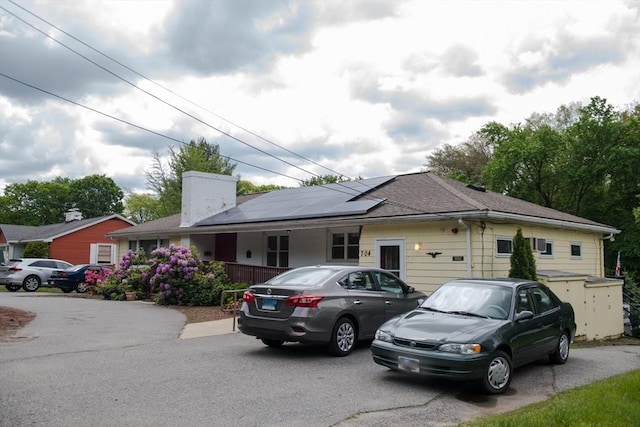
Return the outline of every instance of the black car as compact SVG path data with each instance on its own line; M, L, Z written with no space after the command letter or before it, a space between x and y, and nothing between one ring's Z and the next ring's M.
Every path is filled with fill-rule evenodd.
M570 344L575 336L576 327L573 308L569 303L563 302L547 287L541 283L516 279L476 280L469 279L451 281L441 286L418 308L388 321L379 328L371 347L374 362L394 370L436 378L477 381L484 391L490 394L504 393L510 385L514 368L547 356L553 363L562 364L568 360Z
M104 265L86 264L79 264L67 269L53 271L48 281L49 286L60 288L63 292L68 293L74 290L79 293L85 293L89 288L87 281L87 272L93 272L102 277L104 277L112 273L112 269L109 267Z

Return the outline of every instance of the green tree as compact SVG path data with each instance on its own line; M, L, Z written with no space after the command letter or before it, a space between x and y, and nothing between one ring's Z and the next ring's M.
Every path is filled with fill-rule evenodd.
M48 243L43 241L37 241L35 242L31 242L27 243L23 252L23 256L27 258L49 258L50 254L50 249Z
M610 225L623 231L613 242L605 241L605 264L609 270L613 269L618 249L623 254L626 261L626 271L640 272L640 226L633 214L640 192L640 104L636 104L622 111L617 111L602 98L594 97L587 106L573 105L560 107L555 115L534 114L523 124L507 126L497 123L488 123L480 131L493 147L493 157L483 171L483 181L490 189L602 223Z
M300 185L302 187L321 185L327 184L344 182L351 181L351 179L347 177L342 176L330 175L324 175L320 176L314 176L307 180L302 181Z
M536 265L532 250L530 245L524 237L520 228L519 227L513 241L513 251L510 258L511 267L509 273L509 277L531 280L537 280Z
M242 195L258 193L268 192L276 190L288 188L287 187L270 184L264 185L256 185L246 180L239 180L237 184L237 195Z
M189 171L194 171L212 173L224 175L232 175L236 165L231 163L228 158L221 155L217 144L209 144L203 137L196 141L192 140L187 144L182 145L177 151L174 147L169 147L170 155L166 166L162 161L158 152L153 153L153 164L151 170L146 172L147 186L158 195L161 216L167 216L179 213L181 209L182 179L182 173Z
M90 218L108 215L109 214L119 214L123 213L124 207L122 200L124 196L123 192L112 179L104 175L90 175L80 179L69 181L69 187L70 197L74 206L80 210L85 218Z
M483 136L480 132L476 132L465 142L459 145L454 145L446 144L434 150L427 158L426 168L438 174L467 183L482 183L482 172L487 163L492 159L492 148L488 139Z
M24 183L14 183L6 186L4 196L0 199L0 204L3 208L0 213L0 223L5 223L37 226L64 222L64 213L73 207L80 210L85 218L103 216L122 212L123 207L121 201L123 193L113 180L102 175L92 175L76 180L58 177L48 182L42 182L31 180Z
M124 215L129 219L139 224L161 218L160 202L155 195L143 193L142 194L132 193L125 197L124 204Z

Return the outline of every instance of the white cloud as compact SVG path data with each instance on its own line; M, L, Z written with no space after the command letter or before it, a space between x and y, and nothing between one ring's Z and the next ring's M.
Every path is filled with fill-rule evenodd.
M640 100L640 41L637 3L621 1L479 1L352 1L348 2L164 1L26 1L19 4L99 50L201 106L204 110L162 89L51 28L6 0L0 2L11 13L0 12L0 72L156 132L184 142L201 137L220 145L222 154L278 172L280 176L240 164L235 171L256 184L298 185L289 176L304 179L333 171L352 176L370 177L420 170L430 150L442 143L461 143L488 121L521 122L533 113L554 112L561 104L589 101L590 96L602 96L617 108ZM94 173L104 173L129 190L143 191L153 151L164 153L175 141L111 120L0 76L0 187L29 179L48 180L58 176L77 178ZM119 75L203 121L192 118L117 79L17 20L13 13ZM330 169L322 169L224 121L222 117ZM276 160L279 155L298 168ZM248 143L272 155L251 149ZM218 132L229 133L246 144Z

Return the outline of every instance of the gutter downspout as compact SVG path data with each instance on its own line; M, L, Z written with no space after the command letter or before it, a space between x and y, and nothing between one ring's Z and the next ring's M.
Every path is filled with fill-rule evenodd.
M471 251L471 232L470 228L462 219L458 219L459 225L465 229L466 243L466 248L467 270L467 278L472 278L472 274Z

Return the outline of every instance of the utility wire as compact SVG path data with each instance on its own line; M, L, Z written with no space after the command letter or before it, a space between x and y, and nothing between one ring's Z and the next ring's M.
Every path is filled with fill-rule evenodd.
M120 80L141 91L168 106L184 114L202 124L246 146L295 168L318 178L322 178L321 176L276 156L250 144L214 126L153 94L122 77L51 36L0 5L0 8L43 35L59 44L89 62ZM97 113L131 125L135 127L178 142L185 145L184 142L161 134L128 122L124 120L114 117L47 91L26 83L2 73L0 73L5 77L73 104L88 109ZM354 194L353 189L340 182L335 182L336 186L344 187L347 191L343 191L333 187L333 190L354 196L359 196L365 198L372 198L363 193ZM303 180L279 173L225 156L221 156L243 164L293 179L299 182L304 182ZM391 201L387 199L383 202L416 211L421 211L423 210L407 205ZM372 191L375 188L369 187ZM15 4L12 0L7 0L11 2ZM37 17L45 22L47 21ZM371 199L380 200L375 198Z
M101 111L74 101L41 88L35 86L8 75L0 71L0 76L1 76L28 87L41 92L57 98L72 104L86 109L101 115L128 125L153 134L179 143L183 145L187 145L185 142L172 137L149 129ZM300 179L284 174L270 170L266 168L251 164L225 155L219 154L220 157L271 173L295 180L295 181L302 182Z
M166 91L222 120L250 134L255 137L281 149L301 159L311 163L341 177L346 175L340 173L282 146L222 116L192 101L155 81L152 79L131 68L125 64L108 55L79 39L66 31L29 10L12 0L6 0L24 11L78 42L102 56L112 61Z
M23 81L8 75L0 71L0 76L38 91L62 100L66 102L128 125L152 134L171 140L183 145L187 145L185 142L164 134L149 129L85 105ZM341 183L334 183L340 187L344 187L347 191L332 187L328 187L332 190L351 196L359 196L362 198L377 201L420 212L423 210L421 209L387 199L382 200L363 193L354 193L355 190ZM219 154L220 157L271 173L302 182L299 178L294 177L262 167L227 156Z
M266 151L252 145L210 124L188 112L164 100L158 96L138 86L134 83L120 76L77 51L26 21L0 5L0 8L40 33L96 66L120 80L141 91L166 105L208 127L246 146L308 174L321 178L321 176L305 169Z

